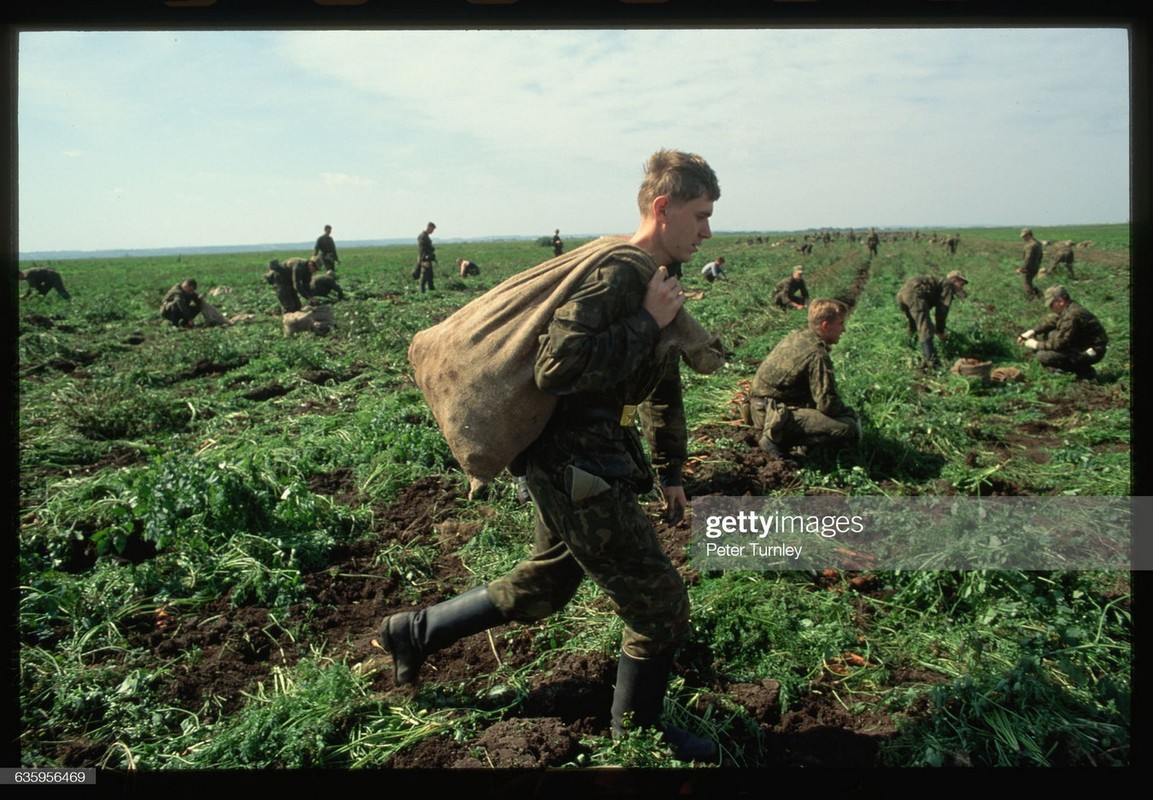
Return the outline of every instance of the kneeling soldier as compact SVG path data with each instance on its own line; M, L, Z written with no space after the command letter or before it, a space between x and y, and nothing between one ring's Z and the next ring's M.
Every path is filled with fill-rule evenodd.
M808 326L790 334L773 349L758 368L750 387L751 415L754 426L761 431L759 445L772 457L781 458L789 447L831 442L844 446L860 440L861 428L858 415L842 401L838 393L828 347L838 342L844 329L848 307L837 299L819 298L812 301L808 313Z

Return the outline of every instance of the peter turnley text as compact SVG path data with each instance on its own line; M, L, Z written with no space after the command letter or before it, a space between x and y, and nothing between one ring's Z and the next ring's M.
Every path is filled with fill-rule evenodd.
M859 516L760 514L749 511L742 511L735 514L710 516L706 519L705 534L707 538L716 538L729 534L756 535L759 539L772 535L803 534L818 534L825 538L835 538L838 534L863 532L865 528L863 518Z

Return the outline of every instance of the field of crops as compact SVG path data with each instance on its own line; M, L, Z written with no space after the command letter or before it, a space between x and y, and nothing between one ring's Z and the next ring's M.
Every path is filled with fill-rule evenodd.
M680 766L654 737L609 738L608 712L621 627L606 600L587 582L564 612L533 626L508 625L471 637L430 658L416 696L396 691L384 656L369 643L386 613L439 600L502 574L530 551L533 513L503 480L487 501L467 501L467 486L410 375L409 338L508 276L545 259L552 252L528 242L441 244L437 291L421 295L409 275L416 247L343 249L338 275L348 297L337 304L331 335L284 337L274 290L261 280L268 260L306 253L41 262L60 271L74 299L32 295L19 305L20 607L21 763L149 771L271 768ZM1130 495L1130 265L1128 225L1037 229L1039 239L1076 241L1076 280L1061 280L1106 326L1112 341L1093 381L1044 371L1014 339L1045 314L1020 291L1018 229L963 230L956 254L928 236L884 234L877 257L840 237L799 255L799 234L723 235L709 241L685 274L692 314L725 341L730 363L713 376L685 373L691 456L685 486L691 498L707 495ZM721 742L721 767L826 766L1110 766L1129 765L1132 621L1129 572L917 571L703 572L692 563L689 524L664 525L656 496L646 499L660 538L691 588L694 637L680 653L667 707L668 716ZM833 357L843 395L864 419L859 449L768 463L730 403L771 347L804 319L769 306L770 289L799 262L813 295L840 297L855 309ZM968 276L969 298L953 306L941 360L975 356L1022 370L1022 381L982 386L947 370L925 371L893 297L907 276L958 268ZM229 291L211 299L236 325L181 331L164 324L156 311L163 292L186 276ZM701 264L723 253L730 279L707 285L697 273ZM462 281L451 267L458 256L477 261L482 275Z

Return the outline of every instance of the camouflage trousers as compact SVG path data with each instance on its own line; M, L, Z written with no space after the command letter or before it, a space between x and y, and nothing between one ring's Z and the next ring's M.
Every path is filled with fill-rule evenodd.
M855 411L849 410L839 417L830 417L814 409L795 407L779 403L767 397L752 397L750 405L750 411L753 427L759 431L761 436L768 438L781 447L805 446L830 442L850 444L859 440L861 431L859 418Z
M932 341L935 330L931 317L932 309L924 299L907 300L898 296L898 304L905 316L907 323L907 329L909 333L916 333L920 342Z
M688 634L689 604L685 583L661 547L652 524L646 516L633 489L624 481L603 481L604 487L584 499L574 501L563 475L529 461L526 478L537 511L533 556L487 586L487 595L507 619L524 622L540 620L563 608L572 598L585 574L606 594L625 625L621 649L632 658L649 659L675 649Z

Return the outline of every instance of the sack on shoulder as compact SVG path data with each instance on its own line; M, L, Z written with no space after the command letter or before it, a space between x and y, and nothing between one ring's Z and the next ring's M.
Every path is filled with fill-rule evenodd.
M647 252L618 238L604 237L511 277L464 306L442 322L414 335L408 352L416 380L452 452L471 483L471 495L490 482L541 434L555 407L558 398L537 388L533 372L541 334L545 333L555 312L593 269L611 259L632 264L647 282L658 267ZM713 372L725 362L721 344L683 309L662 333L656 355L662 358L674 347L680 347L691 367L700 372Z

